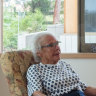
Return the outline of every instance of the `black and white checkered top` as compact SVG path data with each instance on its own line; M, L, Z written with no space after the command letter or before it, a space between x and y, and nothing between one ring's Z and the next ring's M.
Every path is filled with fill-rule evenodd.
M75 89L83 91L86 89L86 85L82 82L81 81L78 75L79 74L76 74L69 64L65 63L64 60L59 60L57 64L53 65L54 64L45 64L39 63L41 64L35 64L29 67L28 71L27 72L27 82L28 96L32 96L33 92L36 91L40 91L47 95L48 96L59 96L65 93L71 92L70 91Z

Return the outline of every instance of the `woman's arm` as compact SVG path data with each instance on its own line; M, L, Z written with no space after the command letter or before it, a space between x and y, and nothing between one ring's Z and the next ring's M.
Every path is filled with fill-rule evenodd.
M35 91L32 96L46 96L46 95L39 91Z
M87 87L84 92L86 96L96 96L96 88L91 87Z

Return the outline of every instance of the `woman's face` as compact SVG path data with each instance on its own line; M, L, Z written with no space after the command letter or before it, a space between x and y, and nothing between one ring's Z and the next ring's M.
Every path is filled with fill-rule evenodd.
M37 55L41 58L41 62L44 64L56 64L60 58L60 48L58 44L58 41L52 36L48 35L44 37L43 40L42 44L41 45L41 49L38 53Z

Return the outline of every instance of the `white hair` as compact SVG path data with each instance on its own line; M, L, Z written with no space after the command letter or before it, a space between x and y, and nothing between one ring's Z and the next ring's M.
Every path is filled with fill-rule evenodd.
M41 50L41 45L44 40L41 38L45 38L43 37L50 35L48 36L52 36L55 37L51 34L46 32L47 33L43 33L39 32L41 33L36 34L33 39L32 46L33 47L31 47L34 58L34 59L36 62L40 62L41 60L39 56L37 56L37 52Z

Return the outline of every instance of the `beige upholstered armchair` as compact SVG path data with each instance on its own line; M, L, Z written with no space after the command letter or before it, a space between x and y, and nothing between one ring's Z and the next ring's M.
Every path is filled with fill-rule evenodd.
M0 63L3 71L5 75L9 86L10 96L29 96L27 95L27 91L26 84L27 86L26 82L27 84L26 79L26 72L29 66L33 64L34 62L35 64L32 53L31 51L13 51L11 52L7 52L2 54L0 58Z

